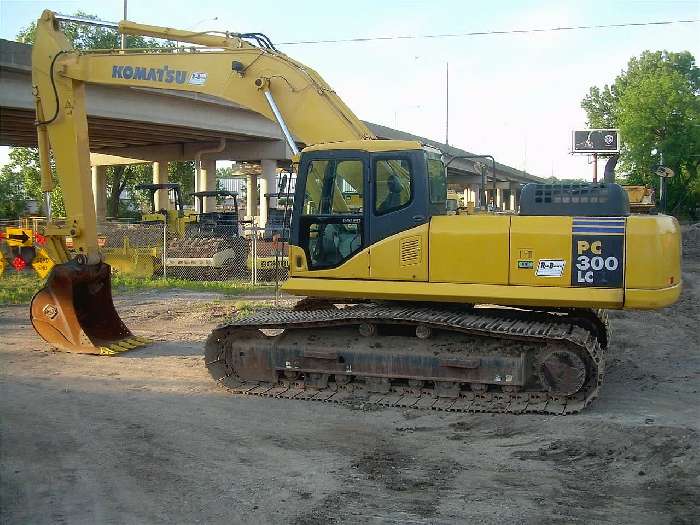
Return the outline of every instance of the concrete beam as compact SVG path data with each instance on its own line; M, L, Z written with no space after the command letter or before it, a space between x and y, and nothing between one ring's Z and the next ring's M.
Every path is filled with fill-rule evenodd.
M2 107L25 109L34 111L34 105L31 87L31 74L12 70L7 70L3 68L0 77L0 88Z
M96 154L91 152L90 161L91 166L106 166L121 165L142 164L146 164L152 162L148 160L124 157L114 155Z
M258 138L279 139L283 138L278 125L270 120L252 111L211 103L207 103L178 96L146 91L88 84L86 91L86 109L89 116L144 122L147 128L148 123L172 125L205 130L209 132L232 133Z
M282 134L277 124L259 114L223 101L204 100L161 91L88 84L86 91L86 108L88 116L143 122L146 129L149 123L182 126L214 132L232 133L253 138L282 139ZM0 78L0 93L2 93L2 106L34 110L31 86L31 72L3 68Z
M495 188L501 190L508 189L512 189L515 185L519 186L519 183L510 181L496 181L495 185ZM493 189L494 185L493 182L489 181L488 186Z
M475 184L481 184L481 175L469 174L462 172L456 172L452 170L448 169L448 182L453 183L466 185Z
M99 153L91 153L91 164L96 165L106 165L158 161L186 161L193 160L197 151L204 149L212 149L219 145L215 142L199 142L197 143L179 143L120 148L102 148ZM285 142L281 141L247 141L233 142L229 141L223 151L218 153L203 154L201 159L210 160L227 160L246 161L263 159L291 159L292 154ZM132 162L121 162L127 158Z

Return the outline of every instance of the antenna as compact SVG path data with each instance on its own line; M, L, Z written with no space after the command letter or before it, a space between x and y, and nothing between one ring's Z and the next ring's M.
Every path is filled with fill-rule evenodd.
M123 20L127 20L127 0L123 0ZM126 34L122 32L121 39L121 49L124 50L126 49Z
M445 119L446 117L445 126L445 144L449 146L449 62L446 62L446 112Z

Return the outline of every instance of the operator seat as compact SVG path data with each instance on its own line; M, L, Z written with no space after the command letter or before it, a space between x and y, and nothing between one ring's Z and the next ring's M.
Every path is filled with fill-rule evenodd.
M317 257L316 263L322 265L336 265L342 258L339 247L340 243L339 234L334 224L325 224L322 227L318 240L316 253Z
M379 206L377 211L380 213L385 213L397 209L402 206L401 195L403 188L401 181L397 175L393 174L387 179L388 194Z

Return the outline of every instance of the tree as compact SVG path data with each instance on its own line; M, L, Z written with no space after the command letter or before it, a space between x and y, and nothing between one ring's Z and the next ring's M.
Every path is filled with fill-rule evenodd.
M168 174L169 182L178 183L182 186L181 187L183 202L185 204L194 205L194 198L189 195L196 190L194 188L195 166L194 161L187 161L185 162L169 162Z
M43 204L43 194L41 190L39 156L36 148L11 148L9 154L9 162L0 168L0 218L16 218L25 213L27 200L33 200ZM52 211L54 215L59 216L65 215L65 211L61 189L57 185L55 169L52 162L51 168L54 181L54 189L52 193Z
M100 49L112 49L121 47L121 35L112 29L69 22L61 22L61 29L75 49L81 50ZM174 47L173 43L160 41L136 35L126 35L126 48ZM30 25L20 31L17 36L17 40L24 43L32 44L35 40L36 28L36 22L32 22ZM74 16L95 20L99 17L78 10Z
M589 126L602 128L615 127L620 129L622 151L619 167L626 174L625 183L642 184L658 187L659 181L652 171L652 166L660 163L663 154L663 164L673 169L676 175L668 182L668 207L672 213L695 217L700 200L700 182L698 174L700 159L700 71L691 52L645 51L638 57L631 58L626 68L612 83L601 88L591 87L581 104L587 115ZM651 155L654 148L658 154Z
M40 175L37 148L10 148L10 162L0 170L0 217L15 218L24 212L26 199L34 199L43 204L43 197L40 190ZM109 216L116 217L135 215L134 208L141 209L147 204L143 200L143 196L133 189L136 184L150 181L152 176L152 166L145 164L143 165L113 166L108 168L106 175L107 197L107 212ZM120 47L120 35L115 31L103 28L73 23L62 23L62 30L75 48L80 50L91 49L107 49ZM161 47L172 47L174 44L134 35L126 35L126 46L132 48ZM193 163L170 163L171 180L178 183L180 178L185 181L194 177ZM60 187L56 186L52 194L52 212L57 216L65 214ZM36 31L36 22L18 32L17 40L30 44L34 42ZM97 19L95 16L80 11L75 14L84 18ZM125 193L129 195L130 205L125 205L121 200Z

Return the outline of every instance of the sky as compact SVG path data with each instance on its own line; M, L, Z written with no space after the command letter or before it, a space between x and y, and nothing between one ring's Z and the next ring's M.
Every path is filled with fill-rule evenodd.
M579 104L591 86L612 83L630 58L647 49L688 50L700 58L700 23L503 35L292 45L283 42L381 36L419 35L689 19L700 19L700 0L514 1L411 1L383 0L266 2L203 0L198 3L156 0L128 0L128 19L142 23L188 29L267 33L279 49L319 72L359 118L444 142L446 137L446 70L449 63L449 144L475 153L494 155L497 161L540 176L592 179L592 169L587 157L570 155L571 130L585 128L586 117ZM115 22L122 18L123 0L64 1L0 0L0 38L11 39L45 9L71 14L81 10ZM6 148L0 148L0 163L6 161Z

